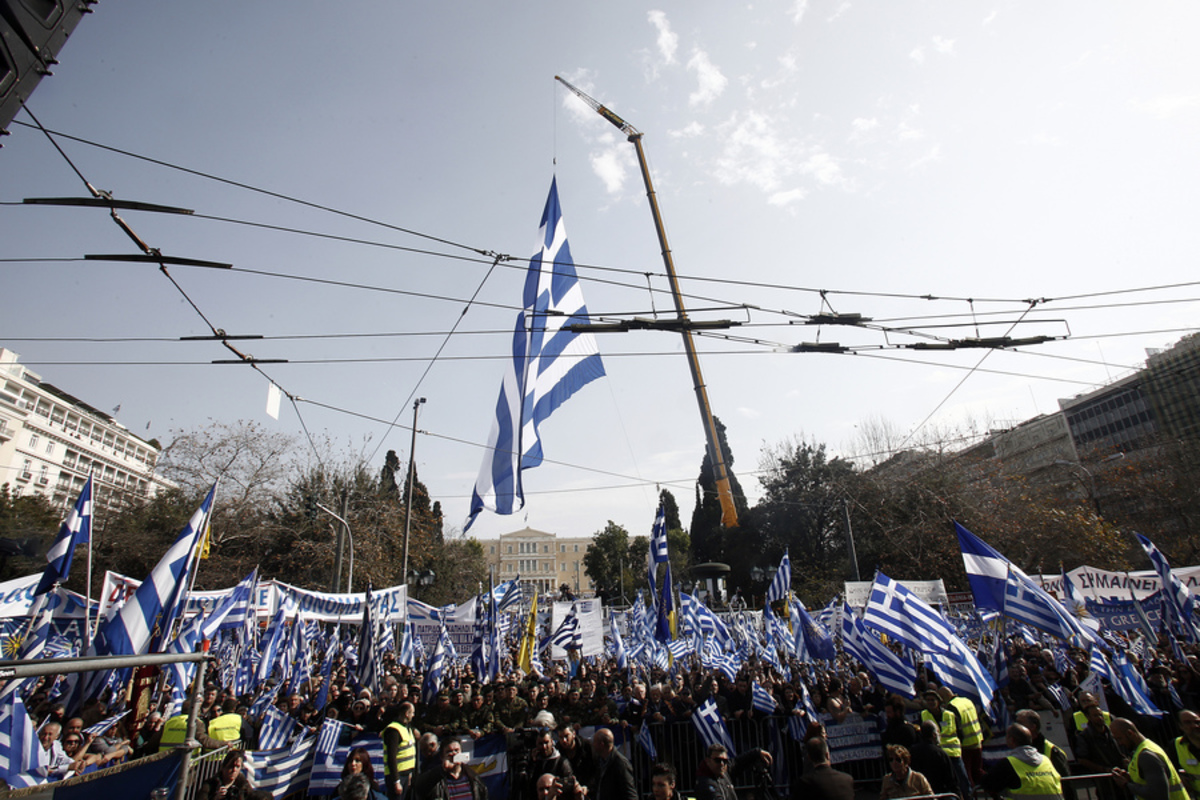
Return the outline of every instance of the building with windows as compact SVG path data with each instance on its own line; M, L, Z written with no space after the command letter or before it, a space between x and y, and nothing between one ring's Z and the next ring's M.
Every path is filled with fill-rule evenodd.
M94 475L94 505L98 508L115 508L151 496L170 484L154 474L160 448L133 434L113 418L52 385L22 365L16 353L0 347L0 484L7 484L16 494L43 494L64 510L74 501L90 474Z
M556 593L564 582L580 597L594 595L594 587L586 574L583 559L592 537L564 538L554 534L526 527L521 530L503 534L495 541L482 542L489 563L493 569L496 582L511 580L519 575L523 585L542 594Z

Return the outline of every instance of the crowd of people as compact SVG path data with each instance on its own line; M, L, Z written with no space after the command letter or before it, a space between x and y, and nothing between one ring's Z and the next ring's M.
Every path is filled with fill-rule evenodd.
M1071 773L1112 775L1095 786L1101 800L1183 800L1200 797L1200 679L1195 654L1181 658L1167 646L1136 664L1164 716L1140 716L1112 691L1093 692L1087 651L1059 652L1015 638L1006 643L1009 678L995 707L986 709L938 684L931 673L919 677L911 698L888 693L868 674L844 658L835 663L788 664L788 675L752 656L732 680L720 671L677 662L672 669L619 669L614 659L588 659L572 664L552 662L543 675L509 671L501 681L481 683L467 664L450 665L434 698L420 702L426 675L385 655L379 691L358 686L351 665L336 662L325 685L315 677L288 693L271 688L274 708L297 723L295 730L316 732L327 717L343 722L342 739L350 746L362 734L376 734L383 741L385 769L377 775L366 749L351 749L337 794L340 798L412 797L416 800L484 800L488 788L466 764L461 743L497 733L509 737L510 795L516 800L632 800L648 789L657 800L666 800L682 787L701 800L733 800L734 775L743 786L768 773L767 783L806 786L804 796L848 800L854 793L854 778L874 780L883 799L932 794L974 795L979 789L998 796L1038 786L1048 795L1073 799L1074 788L1060 780ZM44 700L49 681L27 698L46 755L46 777L80 774L185 744L187 715L151 711L135 723L132 713L105 730L86 732L107 716L106 705L95 700L69 719L63 706ZM236 697L227 686L205 686L195 733L204 748L235 745L200 796L230 800L256 796L240 750L258 750L264 717L251 696ZM853 714L879 721L881 751L869 770L850 776L831 765L827 733ZM690 723L698 707L712 699L738 752L700 741ZM1073 758L1043 737L1039 711L1062 719ZM994 729L1004 733L1009 754L985 769L984 747ZM755 684L772 696L777 709L766 714L754 700ZM643 729L648 727L658 758L645 756ZM632 761L615 745L632 740ZM783 746L768 749L773 728Z

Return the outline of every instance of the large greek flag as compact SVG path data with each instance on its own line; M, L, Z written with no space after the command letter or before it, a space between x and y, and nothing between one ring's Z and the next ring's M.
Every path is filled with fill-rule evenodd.
M466 530L485 507L501 514L511 514L524 506L521 471L538 466L544 460L538 426L571 395L605 373L593 335L566 330L566 326L588 321L588 314L569 249L557 193L556 181L552 181L540 228L540 249L531 259L525 282L523 310L518 316L513 337L513 358L502 383L488 447L473 493Z
M177 614L186 590L187 580L197 543L206 528L206 519L212 506L215 490L215 484L170 548L133 595L113 618L101 623L95 639L95 655L135 655L147 652L156 626L166 633Z
M789 554L785 551L775 575L767 590L765 601L768 605L787 598L791 591L791 570Z
M1151 540L1141 534L1134 534L1151 560L1162 584L1162 595L1165 601L1163 605L1165 618L1171 621L1173 628L1181 629L1184 635L1191 641L1200 640L1195 626L1194 615L1195 601L1186 585L1172 573L1168 560Z

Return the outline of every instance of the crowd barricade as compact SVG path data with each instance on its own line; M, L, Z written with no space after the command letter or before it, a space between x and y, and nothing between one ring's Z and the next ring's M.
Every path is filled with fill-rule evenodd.
M228 745L199 755L193 755L189 766L188 781L183 800L197 800L200 788L205 781L214 776L219 772L220 765L230 747Z
M640 795L648 794L650 789L650 768L655 760L669 763L676 769L679 793L689 795L694 792L697 771L704 754L704 745L691 721L650 723L650 734L658 759L652 759L643 747L632 739L634 731L625 732L630 745L629 751ZM735 748L734 757L752 749L760 749L771 753L773 764L767 776L782 796L803 772L803 745L789 732L787 716L756 714L752 720L727 720L727 727ZM831 717L822 716L834 767L851 775L858 785L878 785L886 772L881 743L880 721L876 716L850 715L842 724L834 724ZM730 776L735 788L752 789L763 775L747 770Z

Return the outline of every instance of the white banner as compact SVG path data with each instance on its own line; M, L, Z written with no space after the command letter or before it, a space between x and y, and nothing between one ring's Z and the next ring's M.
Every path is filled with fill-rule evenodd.
M408 621L412 623L415 634L420 640L427 656L432 655L444 623L455 649L460 657L468 659L474 648L475 626L475 600L471 599L462 605L437 608L416 600L409 600L407 604L408 612Z
M0 618L15 618L27 616L33 600L33 594L41 578L41 572L33 575L24 576L0 583ZM55 611L55 616L61 618L83 619L84 613L85 597L74 592L63 590L67 603Z
M1130 599L1130 589L1139 601L1144 599L1159 589L1161 583L1155 570L1143 570L1126 573L1103 570L1085 565L1072 570L1067 573L1075 587L1087 598L1103 601L1125 601ZM1200 594L1200 566L1173 568L1172 573L1182 581L1193 594ZM1051 575L1031 576L1060 600L1063 596L1063 587L1061 575Z
M896 579L925 602L934 606L941 604L948 607L948 597L942 579L924 581L900 579ZM873 582L846 582L843 586L847 604L852 608L861 611L867 603Z

